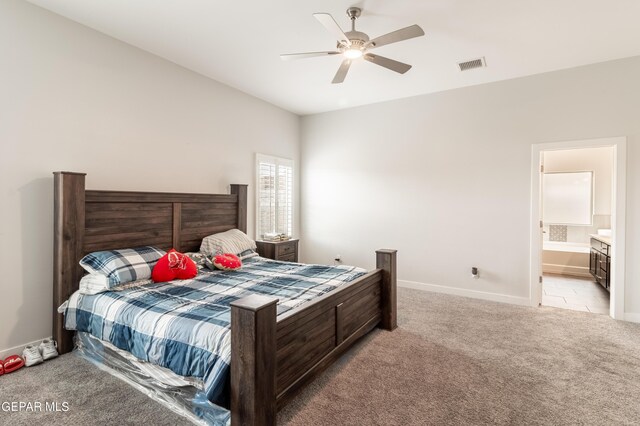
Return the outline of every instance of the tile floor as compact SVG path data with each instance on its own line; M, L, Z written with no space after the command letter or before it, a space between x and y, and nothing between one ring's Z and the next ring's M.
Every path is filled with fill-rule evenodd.
M609 293L594 281L584 278L549 274L545 274L543 280L543 288L542 305L601 314L609 314Z

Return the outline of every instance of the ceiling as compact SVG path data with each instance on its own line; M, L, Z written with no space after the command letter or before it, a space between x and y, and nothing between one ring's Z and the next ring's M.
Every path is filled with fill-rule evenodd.
M640 1L634 0L329 0L247 0L243 2L213 0L29 0L33 3L192 70L298 114L304 115L518 77L626 57L640 55ZM329 12L345 30L350 25L345 10L351 5L364 8L356 28L373 37L417 23L425 30L426 36L381 47L374 53L414 65L407 74L401 75L360 60L353 65L344 83L332 86L331 81L341 61L339 56L314 58L290 62L281 61L279 54L334 49L336 40L311 16L315 12ZM487 68L458 72L457 63L482 56L486 58Z

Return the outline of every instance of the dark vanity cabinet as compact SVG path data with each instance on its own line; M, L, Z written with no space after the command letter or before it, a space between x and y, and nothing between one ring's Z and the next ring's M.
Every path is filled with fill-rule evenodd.
M608 291L610 291L610 265L611 245L595 238L591 238L590 263L590 272L594 277L596 281Z

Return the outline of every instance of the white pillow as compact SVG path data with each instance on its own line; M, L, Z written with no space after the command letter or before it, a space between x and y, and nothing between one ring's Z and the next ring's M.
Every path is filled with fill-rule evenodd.
M108 291L119 291L131 287L153 283L153 279L142 279L115 286L111 285L108 277L99 273L90 273L92 274L87 274L82 277L79 284L79 293L87 295L93 295Z
M228 231L211 235L204 238L201 244L200 251L210 257L219 254L229 253L237 255L247 250L255 250L257 247L254 241L249 238L245 233L237 229L233 229Z

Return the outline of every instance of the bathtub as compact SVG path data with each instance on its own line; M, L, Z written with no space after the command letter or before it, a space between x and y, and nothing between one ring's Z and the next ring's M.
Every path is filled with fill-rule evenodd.
M543 273L550 273L583 277L591 277L589 272L590 246L588 243L545 241L543 242L542 263L542 267Z

